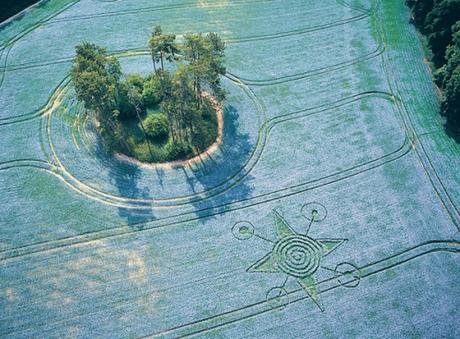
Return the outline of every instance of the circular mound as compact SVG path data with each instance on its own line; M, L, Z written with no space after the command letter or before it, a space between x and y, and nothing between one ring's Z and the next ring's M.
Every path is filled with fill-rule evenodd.
M105 151L101 144L94 119L86 114L83 106L77 103L73 89L69 84L65 85L65 95L47 113L41 129L44 152L49 161L53 164L57 174L73 189L89 198L116 206L137 209L149 209L157 207L181 206L214 197L242 180L253 168L261 153L260 143L256 143L264 114L236 81L224 78L223 82L228 93L228 104L232 108L225 111L225 129L222 136L223 142L210 157L201 156L194 162L189 160L186 164L178 163L170 167L155 166L122 159Z
M274 258L278 269L291 276L298 278L303 278L316 272L319 267L322 254L322 247L318 242L308 236L300 235L292 235L284 238L277 242L273 250Z
M209 157L218 150L222 143L223 139L224 120L223 115L223 109L216 98L205 92L203 96L209 98L215 110L216 120L216 124L215 129L216 135L215 139L209 140L205 147L197 153L196 145L189 145L189 150L194 152L187 154L180 154L187 151L185 147L178 144L169 147L173 148L176 147L175 151L170 150L168 155L176 155L172 160L158 162L142 160L139 156L146 156L141 154L128 154L119 149L114 152L115 157L122 161L152 169L169 169L173 167L182 166L182 167L198 163ZM166 144L172 141L168 135L168 126L164 126L158 116L150 115L144 123L148 137L141 142L130 146L137 148L140 144L149 145L147 148L154 147L158 147L158 142L153 141L159 139L164 140L159 144ZM168 146L163 147L163 152L168 149ZM167 120L165 116L163 123L167 124ZM170 140L165 143L165 138ZM202 134L197 138L203 138ZM204 124L203 118L201 123ZM133 133L132 129L130 132Z
M326 218L327 214L327 211L324 205L321 204L316 202L312 202L306 204L302 206L301 213L305 218L311 221L318 222L322 221Z

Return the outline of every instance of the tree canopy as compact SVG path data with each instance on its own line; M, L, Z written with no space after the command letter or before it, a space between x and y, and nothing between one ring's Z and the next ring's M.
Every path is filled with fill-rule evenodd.
M112 57L108 57L105 49L90 43L84 43L76 47L76 57L71 72L71 78L73 82L78 100L82 101L87 109L95 111L99 114L103 112L105 108L109 107L113 101L117 84L121 76L121 68L118 60Z
M187 155L194 150L200 151L212 142L216 135L215 128L216 119L212 117L211 111L215 111L213 99L221 104L225 97L225 92L221 85L221 78L225 73L225 44L217 33L200 34L190 33L184 35L182 43L177 43L175 34L165 34L160 25L153 28L148 44L153 64L153 73L146 76L135 74L122 75L120 64L116 58L109 56L104 48L88 43L84 43L76 47L76 55L71 73L72 79L78 100L84 103L86 109L93 112L112 148L118 149L123 148L124 153L133 153L126 145L130 143L136 146L135 139L145 144L151 155L151 159L155 159L154 144L160 140L167 140L171 157ZM126 126L131 124L131 119L136 119L143 136L134 138L131 132L126 131ZM172 67L166 68L164 62L170 62Z
M149 41L149 45L152 56L154 71L156 71L156 64L159 60L161 64L161 70L164 71L164 59L170 62L174 60L176 56L179 52L179 49L176 43L176 36L172 34L163 34L161 26L156 26L153 31L151 37Z
M460 22L460 0L406 0L411 9L415 24L423 33L427 35L428 45L432 53L432 63L435 70L435 81L443 91L441 111L447 119L447 128L459 131L460 127Z
M442 0L438 1L434 0L408 0L407 2L411 9L414 21L422 32L427 35L429 46L433 54L433 60L432 60L436 67L441 67L444 63L446 50L452 39L452 27L460 18L460 0Z
M446 58L447 62L442 71L442 83L444 90L444 95L442 105L442 112L446 117L450 127L457 130L460 129L460 20L452 27L453 35L453 40L451 45L447 49Z

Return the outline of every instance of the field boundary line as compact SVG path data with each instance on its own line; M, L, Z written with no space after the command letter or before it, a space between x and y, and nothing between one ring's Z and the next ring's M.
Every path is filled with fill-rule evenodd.
M403 117L409 133L412 137L413 147L419 161L443 207L444 207L455 227L460 231L460 211L453 201L453 200L437 172L431 159L427 153L422 141L419 137L414 123L408 108L402 97L398 82L395 77L391 59L388 56L384 55L384 72L391 90L395 92L400 100L397 102L401 104L401 110L403 113ZM386 46L388 43L388 39L381 18L377 16L379 35ZM381 0L376 0L376 14L381 7ZM420 148L416 146L420 144Z

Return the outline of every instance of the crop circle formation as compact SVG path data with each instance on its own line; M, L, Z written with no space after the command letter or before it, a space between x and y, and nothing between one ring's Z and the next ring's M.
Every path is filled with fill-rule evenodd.
M351 288L357 287L359 285L361 278L361 274L359 270L355 265L350 263L345 262L337 265L335 269L335 275L340 285L344 287Z
M273 251L274 259L278 269L291 276L298 278L302 278L315 273L319 267L322 254L322 247L318 242L307 236L301 235L294 235L283 238L275 244Z
M301 214L308 220L312 221L317 222L323 221L327 216L327 210L325 206L319 203L315 202L304 204L301 210Z
M460 195L454 192L460 183L452 169L460 168L460 150L445 130L445 117L438 118L439 101L406 4L422 1L360 0L197 0L35 0L39 3L0 27L0 100L2 212L0 243L2 310L0 337L80 336L179 337L200 336L307 337L359 333L366 337L401 333L442 337L456 332L460 307L449 287L455 278L460 243L454 234L460 224ZM204 70L215 66L211 57L190 67L191 53L173 54L166 37L150 36L151 28L165 26L185 53L188 32L212 32L223 37L228 53L218 78L223 90L217 140L211 132L199 147L184 155L175 146L170 126L178 126L175 136L195 145L197 126L214 133L215 109L201 110L205 95L213 95L211 86L197 86ZM109 56L120 60L121 78L110 85L100 117L78 100L71 69L75 47L85 42L103 45ZM86 83L100 89L93 73L107 79L102 72L85 72ZM108 130L119 148L101 139ZM189 118L205 116L209 125L196 124ZM162 91L154 86L164 83L168 73L173 78ZM168 95L168 101L151 94L155 90ZM147 118L163 116L162 126ZM441 267L432 270L425 264L434 262ZM400 319L399 323L387 324L388 317ZM206 77L205 83L218 82L216 77ZM114 101L122 97L128 109ZM441 0L434 3L452 3L457 0Z
M235 237L236 238L240 240L247 240L253 237L253 236L255 232L254 226L249 222L243 221L235 224L232 229L232 232Z
M282 287L274 287L268 291L266 295L266 299L270 306L270 307L274 309L279 308L284 308L289 303L289 299L287 291Z

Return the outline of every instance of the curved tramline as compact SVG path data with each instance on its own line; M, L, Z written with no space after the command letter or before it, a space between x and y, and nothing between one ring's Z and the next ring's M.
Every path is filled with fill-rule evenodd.
M195 192L195 194L190 196L178 196L168 199L131 199L128 197L116 196L95 189L81 181L70 172L64 165L59 158L52 143L51 120L49 120L47 131L48 136L43 138L50 141L49 147L52 153L49 158L51 162L55 164L55 169L61 174L65 180L77 190L95 199L101 199L123 207L140 208L146 208L166 206L177 206L199 200L211 198L218 194L224 193L235 185L249 175L258 162L263 153L269 133L276 125L290 120L302 118L317 114L327 112L360 100L367 97L377 96L387 97L391 99L391 95L384 93L374 93L365 93L341 100L339 102L326 105L323 107L316 107L306 110L291 113L277 117L268 121L259 128L259 141L251 154L251 157L244 167L237 172L229 179L208 189L203 192ZM343 174L348 173L354 173L357 169L366 170L366 168L374 168L374 163L382 163L381 160L388 158L390 162L395 155L407 153L411 146L408 135L404 140L403 145L398 144L396 149L380 157L338 172L315 179L313 182L317 182L323 179L339 177ZM290 191L292 188L283 188L275 191ZM212 162L212 166L218 166L218 163ZM302 183L304 185L312 182ZM116 167L116 163L111 165Z

